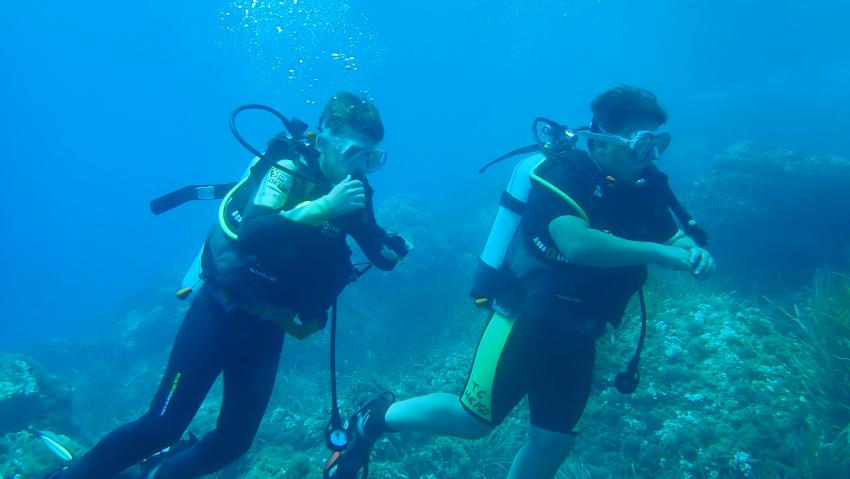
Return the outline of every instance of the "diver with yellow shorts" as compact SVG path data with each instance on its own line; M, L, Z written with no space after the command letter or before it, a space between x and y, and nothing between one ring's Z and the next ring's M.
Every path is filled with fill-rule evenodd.
M477 304L490 310L488 322L478 344L465 387L459 394L436 393L395 402L389 393L372 400L348 420L355 438L351 448L333 457L326 468L326 477L341 479L364 477L373 444L382 433L407 431L471 438L483 437L501 422L526 395L531 417L527 439L515 457L508 475L509 479L551 479L569 453L576 438L576 429L591 392L596 340L610 325L618 326L630 299L646 282L648 263L691 273L698 278L706 278L715 267L711 255L698 244L707 242L707 236L675 199L665 177L653 164L669 144L670 134L657 130L668 118L653 93L624 85L602 93L591 104L593 119L589 127L571 130L543 118L534 122L537 145L522 152L538 152L519 162L504 197L486 245L472 292ZM620 392L632 393L638 385L639 347L628 368L614 382ZM578 139L587 140L587 150L577 148ZM640 341L645 331L645 313Z

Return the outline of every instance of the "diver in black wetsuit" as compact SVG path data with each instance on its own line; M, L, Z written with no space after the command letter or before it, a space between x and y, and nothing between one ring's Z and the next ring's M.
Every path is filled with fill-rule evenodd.
M108 478L179 441L219 374L223 374L224 392L216 429L183 451L170 456L142 475L146 479L195 478L218 471L244 454L250 448L273 389L284 337L288 333L300 338L321 329L338 294L356 276L345 237L351 235L374 266L389 271L409 250L409 244L399 236L389 234L375 223L371 189L364 176L382 166L387 155L377 148L385 133L378 111L371 103L347 92L333 97L324 109L312 156L288 147L284 136L272 140L265 156L277 161L264 172L252 172L224 198L218 225L213 227L204 246L202 261L204 285L200 288L177 334L165 373L146 415L109 433L95 447L72 465L50 473L45 478L78 479Z
M647 264L688 272L698 279L707 278L715 268L713 256L699 244L707 241L707 235L674 198L665 175L653 165L670 143L670 134L659 130L668 117L653 93L639 88L621 86L602 93L590 104L594 119L588 129L569 131L545 120L551 141L538 141L540 154L529 156L517 166L484 251L472 294L478 305L489 309L489 320L479 341L465 386L458 394L434 393L397 402L390 392L371 400L352 415L348 422L353 439L349 448L332 456L325 469L326 479L354 479L364 477L374 442L386 432L420 432L466 438L482 438L499 425L524 397L528 397L529 423L527 438L512 462L507 479L541 479L554 477L576 441L577 427L592 391L596 341L609 325L619 326L630 298L637 292L643 305L642 288L647 279ZM614 385L625 395L634 391L638 383L637 352L626 371L617 375ZM588 139L586 151L574 147L573 135ZM679 230L670 210L685 223ZM558 153L558 144L570 146Z

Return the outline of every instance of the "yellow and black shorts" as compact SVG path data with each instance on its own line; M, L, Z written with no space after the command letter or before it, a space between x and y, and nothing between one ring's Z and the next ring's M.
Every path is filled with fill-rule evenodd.
M594 339L559 330L554 319L511 318L495 311L491 316L480 340L464 391L461 395L461 403L473 415L494 426L500 424L525 395L529 397L530 423L545 430L567 433L574 433L590 394L595 354L595 343Z

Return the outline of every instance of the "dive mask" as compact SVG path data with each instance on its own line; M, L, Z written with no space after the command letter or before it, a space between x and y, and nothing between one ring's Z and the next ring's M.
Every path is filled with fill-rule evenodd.
M382 150L372 147L366 146L359 142L352 139L339 137L335 135L328 135L331 141L340 153L343 162L348 169L365 174L369 174L374 172L383 167L386 162L387 154Z
M657 160L670 144L671 137L670 133L645 130L636 131L628 137L625 137L605 132L593 132L585 130L575 132L579 135L592 140L616 144L629 148L637 161Z

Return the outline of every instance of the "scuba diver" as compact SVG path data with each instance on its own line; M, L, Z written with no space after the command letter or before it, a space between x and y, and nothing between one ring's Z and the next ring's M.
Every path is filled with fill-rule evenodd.
M193 301L179 329L162 381L145 415L112 431L80 459L41 477L53 479L109 478L178 442L218 376L223 375L224 391L216 429L147 467L140 479L183 479L199 477L218 471L244 454L252 444L272 393L285 334L302 338L323 327L340 291L358 276L345 238L351 235L372 265L390 271L412 248L402 237L387 232L376 224L372 203L373 191L365 177L385 164L386 154L378 148L385 131L375 105L351 93L341 93L329 100L322 113L317 135L305 137L306 123L283 120L288 129L269 142L267 151L256 158L245 177L231 188L187 187L152 202L151 209L158 214L185 201L185 191L196 192L201 199L219 198L225 192L219 211L219 220L207 236L192 285L177 293L180 299L192 294Z
M706 243L707 235L674 199L666 178L654 164L669 143L671 135L657 130L668 118L652 92L624 85L599 94L590 105L593 116L591 126L572 131L547 119L535 120L536 153L519 162L502 200L474 279L472 294L476 304L489 310L488 321L477 347L466 384L460 394L436 393L396 402L390 392L369 401L347 420L353 438L349 448L333 456L326 466L325 477L338 479L363 478L368 474L368 462L374 442L386 432L419 432L475 439L489 434L525 396L529 396L530 420L527 438L513 460L508 479L552 478L574 445L579 421L590 395L595 355L595 341L610 325L619 326L630 298L638 291L643 319L638 349L625 371L618 374L614 385L624 395L633 392L639 383L638 360L646 328L646 312L642 292L649 264L691 273L698 279L707 278L715 268L713 257L697 243ZM586 151L576 147L580 137L587 141ZM678 217L683 229L679 228L670 211Z

